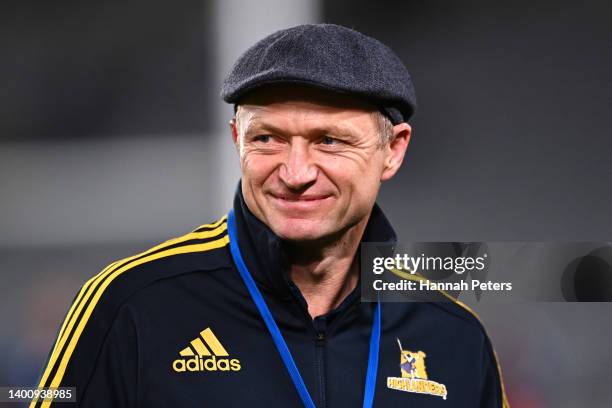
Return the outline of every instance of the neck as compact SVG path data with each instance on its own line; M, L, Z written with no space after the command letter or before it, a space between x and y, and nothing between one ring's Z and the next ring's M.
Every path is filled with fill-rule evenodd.
M319 243L285 243L284 248L284 262L288 275L300 290L308 305L308 312L312 318L325 314L337 307L354 289L358 282L359 267L356 255L368 218L345 231L339 238L323 244Z

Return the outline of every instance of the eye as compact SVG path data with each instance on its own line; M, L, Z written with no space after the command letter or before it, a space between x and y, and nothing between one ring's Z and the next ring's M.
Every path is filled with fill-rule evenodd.
M332 137L328 136L323 136L321 140L321 144L326 145L333 145L338 143L339 141L336 139Z
M253 141L257 142L266 143L267 143L271 140L271 136L269 135L258 135L253 138Z

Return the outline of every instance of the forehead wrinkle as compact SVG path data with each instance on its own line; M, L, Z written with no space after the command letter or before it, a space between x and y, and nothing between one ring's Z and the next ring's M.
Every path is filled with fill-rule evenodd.
M240 129L243 135L247 132L255 131L268 131L272 133L279 134L283 134L288 133L282 127L274 124L274 121L270 121L270 116L264 115L259 114L263 108L259 107L257 108L262 108L254 111L250 111L247 109L244 120L241 120Z

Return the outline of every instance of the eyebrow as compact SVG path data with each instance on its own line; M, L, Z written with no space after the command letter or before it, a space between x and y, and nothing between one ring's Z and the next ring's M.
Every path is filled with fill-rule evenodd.
M337 136L346 139L352 139L356 136L347 129L332 124L328 126L315 127L310 129L309 133L319 135L328 135ZM246 135L258 130L263 131L268 131L276 134L285 135L287 132L281 128L269 123L264 122L252 116L250 124L245 131Z

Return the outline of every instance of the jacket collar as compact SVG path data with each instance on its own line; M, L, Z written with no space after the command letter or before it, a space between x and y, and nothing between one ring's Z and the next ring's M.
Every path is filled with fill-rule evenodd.
M281 239L266 225L255 216L246 205L241 190L241 184L239 183L234 200L234 210L236 221L238 243L246 265L254 279L263 290L286 300L290 299L297 289L283 269L281 262ZM397 242L396 234L380 207L375 203L361 242L373 242L393 244Z

